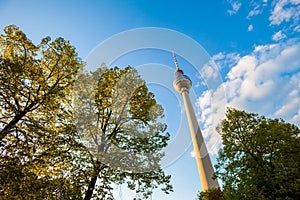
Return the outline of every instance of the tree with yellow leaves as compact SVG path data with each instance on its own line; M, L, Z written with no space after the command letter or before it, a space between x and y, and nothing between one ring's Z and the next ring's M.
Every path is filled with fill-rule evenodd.
M76 85L76 94L74 100L74 111L75 115L74 119L82 142L85 146L87 152L86 161L88 164L86 168L86 174L89 178L89 182L88 187L85 193L85 200L89 200L93 197L100 199L113 199L112 184L121 184L126 183L129 189L136 191L137 195L146 199L152 194L152 190L160 186L164 192L168 194L172 189L170 182L170 176L166 175L161 168L159 163L164 154L161 150L166 146L169 138L169 134L165 132L166 126L162 119L164 115L162 107L155 101L153 93L149 92L145 82L137 73L136 69L129 67L122 69L116 67L109 69L101 68L92 73L84 73L80 76Z
M44 38L38 45L33 44L19 28L14 25L4 27L4 33L0 37L0 139L0 199L68 199L80 195L81 186L75 181L73 176L64 172L72 170L72 155L76 149L76 143L75 139L76 129L70 122L71 117L72 87L82 67L82 62L78 57L74 47L62 38L58 38L53 41L48 37Z
M101 68L92 73L88 72L82 72L82 63L73 46L67 41L62 38L58 38L53 41L48 37L44 38L38 45L33 44L18 27L12 25L5 27L4 32L0 37L0 194L0 199L97 199L113 199L113 185L126 183L129 189L135 190L137 194L145 199L151 195L153 189L159 187L166 193L171 192L170 177L163 172L159 163L164 154L161 150L167 145L169 135L166 131L166 125L162 119L164 114L162 107L155 101L153 93L149 92L145 83L134 68L128 67L124 69L116 68L109 69Z

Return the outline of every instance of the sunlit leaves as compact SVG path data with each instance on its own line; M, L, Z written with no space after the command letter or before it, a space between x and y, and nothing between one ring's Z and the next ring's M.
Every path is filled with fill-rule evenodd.
M110 69L100 68L93 73L81 72L83 62L78 58L74 47L67 41L62 38L58 38L52 41L50 37L43 38L39 44L34 45L18 27L12 25L5 27L4 32L0 37L0 178L0 199L80 199L86 194L86 199L90 199L93 195L87 191L93 192L96 199L112 199L112 184L128 183L129 188L135 190L146 198L152 193L152 189L160 186L166 194L173 190L170 184L170 176L166 176L160 167L159 162L163 155L160 150L166 146L170 135L166 131L166 125L162 122L163 110L161 106L157 104L152 93L148 91L145 83L134 68L128 67L124 69L116 68Z
M4 33L0 37L0 111L0 156L1 162L0 181L0 197L6 199L68 199L80 194L80 188L75 176L70 177L66 172L74 170L72 163L75 157L73 153L81 147L76 142L76 130L71 123L71 94L74 83L82 67L82 61L78 58L74 47L61 37L51 42L50 37L44 38L41 43L37 45L33 44L19 28L14 25L4 27Z
M164 186L163 191L167 193L173 190L170 184L170 176L166 176L159 166L159 162L163 155L160 150L167 145L169 134L165 133L166 125L162 123L163 111L162 107L157 104L152 93L148 91L145 83L140 77L135 69L127 66L124 70L116 67L111 69L101 68L92 73L88 72L80 76L76 84L76 96L74 102L74 120L80 133L82 141L90 155L90 161L93 166L91 173L90 189L86 193L86 199L90 198L92 192L101 199L112 198L111 189L111 183L119 184L127 182L129 188L147 197L152 193L152 190L160 185ZM95 178L95 173L101 182L99 186L91 184Z
M2 117L6 120L1 121L4 127L0 133L0 139L3 139L17 123L29 113L35 112L40 115L44 114L48 114L52 112L62 112L64 106L67 106L70 102L70 90L82 65L74 48L68 42L61 38L57 39L51 43L50 38L43 39L41 45L34 45L16 26L12 25L5 28L5 34L1 35L0 42L1 53L0 62L0 82L1 88L0 103L2 108L3 106L6 114Z

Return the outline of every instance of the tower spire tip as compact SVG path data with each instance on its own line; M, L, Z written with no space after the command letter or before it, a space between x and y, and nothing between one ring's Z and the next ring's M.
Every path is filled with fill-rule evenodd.
M183 74L183 71L179 68L178 64L174 50L172 50L172 54L173 54L174 61L176 68L175 74L177 78L180 74Z
M178 64L174 50L172 50L173 57L176 68L176 72L177 71L179 70Z

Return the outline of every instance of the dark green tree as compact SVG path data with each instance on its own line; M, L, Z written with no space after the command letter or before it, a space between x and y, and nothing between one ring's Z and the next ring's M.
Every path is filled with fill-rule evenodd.
M169 138L169 134L165 132L167 126L162 121L164 113L162 107L155 101L153 93L149 92L145 83L134 68L130 67L122 69L116 67L111 69L101 68L92 73L85 73L80 76L77 83L76 96L74 103L75 110L74 121L81 136L82 143L86 146L87 156L86 163L87 161L86 173L89 178L89 183L85 195L86 200L90 199L94 197L100 199L113 199L112 188L113 184L121 184L126 183L129 189L133 190L145 200L151 195L154 188L161 187L164 192L168 193L173 190L170 181L170 176L165 175L159 164L163 154L160 150L167 145Z
M80 181L75 178L79 175L73 167L74 153L79 147L75 139L76 129L71 122L71 116L72 88L82 67L82 61L78 58L74 47L62 38L58 38L53 41L49 37L43 38L38 45L33 44L19 28L14 25L4 27L4 34L0 34L0 154L0 199L72 199L80 197L81 191Z
M229 108L226 113L226 117L218 127L217 130L221 134L223 142L223 147L219 152L218 162L216 166L216 174L222 181L224 185L223 189L226 199L300 199L300 139L299 137L300 131L298 127L282 120L274 119L269 119L252 113L248 113L231 108Z
M206 191L203 191L198 194L198 200L221 200L225 199L223 197L223 193L220 188L211 188Z

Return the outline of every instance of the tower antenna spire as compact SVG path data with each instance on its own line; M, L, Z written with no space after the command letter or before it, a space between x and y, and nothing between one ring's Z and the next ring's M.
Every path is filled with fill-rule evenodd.
M173 54L174 61L176 68L175 74L177 78L179 75L183 75L184 74L182 70L179 68L178 64L174 50L172 50L172 54Z
M174 58L174 62L176 67L176 71L180 70L179 69L178 64L174 50L172 50L173 58Z

